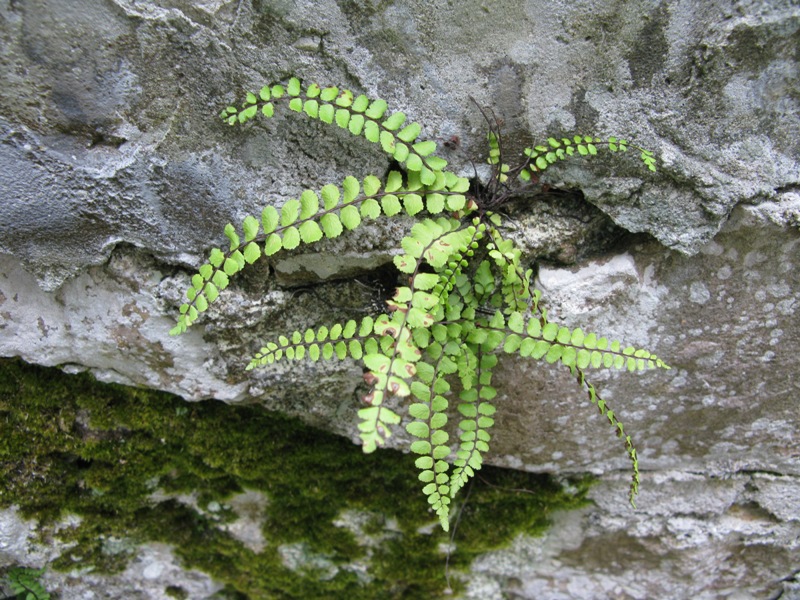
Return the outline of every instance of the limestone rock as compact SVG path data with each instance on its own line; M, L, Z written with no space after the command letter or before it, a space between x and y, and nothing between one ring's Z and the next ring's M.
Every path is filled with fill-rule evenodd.
M591 493L596 505L590 509L557 515L554 527L541 538L519 538L510 548L483 556L473 566L474 579L467 598L502 598L511 595L522 598L583 599L614 597L637 599L662 598L770 598L782 590L786 598L796 598L789 582L780 582L796 568L800 523L796 517L786 520L776 517L776 504L760 500L788 484L797 491L798 478L745 473L714 479L682 472L663 471L650 479L639 510L632 512L624 506L624 496L618 492L620 481L606 479ZM670 573L669 584L665 584L663 573ZM496 593L484 593L491 585Z
M372 145L321 125L287 117L230 129L216 118L219 109L290 73L323 83L337 83L383 98L424 125L423 135L440 142L461 139L445 156L464 175L483 157L486 126L470 95L504 121L504 146L512 155L533 141L567 131L626 136L657 154L659 173L644 172L635 158L566 163L552 170L546 184L580 190L593 205L535 205L518 204L511 215L554 317L656 350L674 369L631 377L600 372L593 378L636 440L644 476L641 504L662 512L645 536L648 519L600 507L597 519L566 524L583 550L619 542L621 556L645 549L648 577L560 551L536 575L530 562L505 569L498 558L487 558L475 571L494 590L509 589L503 577L516 577L519 597L584 589L602 595L711 597L744 584L735 573L704 574L691 584L693 564L736 555L735 567L753 575L747 589L758 596L791 575L800 473L796 362L800 350L798 258L800 254L800 99L797 94L800 10L792 0L683 3L584 1L409 3L270 1L35 0L0 3L0 190L0 354L74 370L91 369L100 379L169 390L191 400L211 397L230 402L258 402L353 438L361 369L353 362L283 366L245 374L246 357L268 336L379 310L394 281L388 265L407 222L387 222L257 268L243 277L191 331L178 339L167 336L189 276L211 246L221 243L223 225L348 175L384 174L389 164ZM563 374L520 361L505 360L496 378L504 383L491 462L516 468L616 475L627 468L622 447ZM718 477L736 481L736 492L711 510L711 525L692 515L697 501L720 492ZM170 561L162 556L139 566L143 579ZM764 552L728 541L740 534L757 546L770 530ZM754 491L742 488L747 478L770 481ZM687 488L672 483L689 474L697 476ZM776 561L774 571L760 567L766 556ZM620 493L621 482L596 497ZM570 567L545 578L547 568Z

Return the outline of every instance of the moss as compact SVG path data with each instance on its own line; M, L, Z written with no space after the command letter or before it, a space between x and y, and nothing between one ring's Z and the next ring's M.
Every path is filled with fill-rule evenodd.
M168 597L177 599L178 600L187 600L189 597L188 592L179 586L166 586L165 593Z
M158 541L171 544L187 568L200 569L225 585L232 598L437 598L445 589L443 545L449 541L436 525L416 480L412 457L388 450L366 455L348 441L255 406L229 406L217 401L188 403L168 394L97 383L89 375L69 376L58 371L0 359L0 490L0 506L18 505L24 516L39 519L42 541L52 536L76 544L51 566L58 569L89 568L104 572L120 572L135 553L135 544ZM451 566L465 568L478 553L504 545L521 532L536 534L546 529L548 512L582 505L589 481L574 482L572 494L547 477L484 467L463 510ZM256 553L221 527L235 516L225 506L226 499L246 489L263 491L269 499L263 517L264 548ZM286 566L280 551L292 543L318 559L295 571ZM359 535L332 522L351 510L372 516ZM170 494L193 494L200 509L174 499L154 500L156 490ZM75 528L55 528L66 513L84 517ZM366 578L352 565L364 563L369 568ZM221 511L202 510L213 501L221 504ZM366 537L380 541L368 546Z

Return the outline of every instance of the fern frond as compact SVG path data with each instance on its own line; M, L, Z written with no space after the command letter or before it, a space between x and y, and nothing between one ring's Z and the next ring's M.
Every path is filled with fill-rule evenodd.
M10 570L6 576L6 580L13 593L17 596L29 600L50 600L51 597L39 580L46 569L36 569L19 567L15 567Z
M508 179L508 174L510 171L510 166L502 161L502 153L499 136L494 131L489 131L487 138L489 145L489 155L487 161L493 167L495 171L493 179L499 184L505 184Z
M379 351L364 355L363 362L369 370L365 376L366 380L373 388L362 400L372 408L379 408L378 412L364 409L358 412L363 421L359 424L362 441L362 446L365 453L373 452L377 445L383 445L391 434L386 424L390 424L382 414L382 405L387 396L405 397L410 394L410 387L407 381L416 374L416 363L421 357L421 351L414 345L412 335L407 322L407 313L395 311L390 319L375 322L375 333L388 341Z
M631 462L633 474L629 490L629 501L632 507L636 509L635 498L638 493L640 478L637 453L631 439L630 435L625 434L623 424L619 421L614 412L609 408L607 403L601 398L593 385L586 379L585 375L581 369L575 366L570 367L571 374L576 377L578 384L585 388L590 402L596 405L601 415L605 416L614 428L617 436L624 441L626 452Z
M448 445L449 435L443 428L448 420L446 412L449 404L445 396L451 389L445 377L455 370L455 364L445 353L441 345L433 343L425 355L435 361L433 365L426 362L420 363L417 381L412 382L411 393L417 401L409 405L409 414L415 419L405 427L409 434L417 438L411 445L410 450L414 453L422 455L415 460L415 466L420 469L419 480L424 483L423 492L427 497L429 503L439 518L442 527L445 531L449 531L449 463L445 460L451 452Z
M480 352L478 356L479 367L475 384L461 391L459 397L461 402L457 408L463 417L459 424L459 428L462 432L460 436L460 446L454 462L454 470L450 480L450 493L452 498L482 466L484 453L488 452L491 437L487 430L494 425L493 415L496 409L491 402L496 395L496 389L491 386L492 370L497 363L497 356Z
M356 136L362 136L369 141L379 145L385 153L412 172L416 172L424 184L429 185L434 182L437 174L445 169L447 161L435 155L436 145L432 140L418 140L422 127L416 122L407 123L405 114L401 112L387 114L388 105L384 99L370 99L364 95L355 95L352 91L331 86L322 88L313 83L305 87L298 78L291 78L287 85L277 84L264 86L258 94L248 93L241 109L231 106L222 111L219 116L227 123L232 125L244 123L260 114L266 117L272 117L276 106L287 104L289 109L328 124L334 124Z
M512 240L505 239L501 236L497 226L492 226L488 230L491 241L487 246L489 256L493 261L499 273L501 286L498 291L499 297L493 299L489 302L495 306L504 305L506 313L526 310L531 296L530 285L532 270L523 270L521 263L521 252L515 245Z
M611 137L606 140L588 135L576 135L572 138L548 138L547 145L538 145L531 148L526 148L523 153L527 158L520 172L520 177L525 181L530 180L533 173L542 172L556 162L566 160L576 155L585 157L597 155L600 147L606 146L611 153L622 152L627 152L629 144L627 140ZM652 152L637 146L632 146L640 151L640 159L650 171L656 172L655 159Z
M623 348L619 341L610 341L604 337L599 338L593 333L585 334L580 328L572 329L550 322L542 326L538 318L526 318L521 312L512 312L506 320L501 311L497 311L490 321L479 322L478 326L469 338L469 342L487 344L493 349L500 347L507 353L519 353L522 357L543 358L549 363L561 362L568 367L585 368L589 366L621 369L625 368L630 371L644 370L650 368L671 368L655 355L646 350L629 346Z
M435 317L431 310L441 305L441 296L429 290L437 287L437 279L419 270L423 260L436 269L444 267L453 256L458 255L461 262L461 252L467 252L475 239L480 235L479 228L474 225L462 226L458 220L442 218L436 220L424 219L412 227L411 234L403 239L402 246L409 253L396 257L395 263L399 270L410 274L410 286L400 286L387 305L393 313L391 322L381 332L376 328L374 333L391 335L396 342L383 352L365 355L364 359L373 388L364 400L374 407L381 405L387 393L402 397L409 395L412 391L404 380L416 376L421 353L420 347L428 347L431 336L417 334L417 330L428 330L445 315L439 311ZM368 412L369 420L361 423L362 431L367 431L367 437L361 436L366 451L374 444L379 444L387 438L372 420L375 416L375 412ZM433 431L430 442L434 448L440 446L439 438L448 436L445 432L437 433L438 429L431 430L431 424L424 424L428 431ZM441 496L446 498L446 493L436 491Z
M375 451L377 447L385 445L386 440L391 436L391 427L400 423L401 418L398 414L384 406L372 405L358 410L358 416L360 420L358 424L359 434L362 441L362 449L364 453L370 453Z
M420 378L421 385L415 386L414 395L418 401L408 406L408 412L415 419L405 427L408 433L417 438L411 445L411 452L422 455L413 462L420 471L419 479L424 485L422 491L428 498L428 502L436 513L445 531L449 528L448 516L450 503L448 481L449 463L445 460L450 453L448 443L450 436L443 428L447 423L447 400L443 394L451 390L437 364L431 371L437 371L433 381Z
M401 312L396 312L391 316L382 315L374 321L373 332L380 340L378 344L365 346L366 352L362 359L368 371L363 378L373 389L363 397L364 403L370 405L358 411L361 420L358 426L362 443L362 448L365 453L373 452L378 446L382 446L391 435L391 426L400 423L400 417L393 411L382 405L387 396L404 397L410 395L410 387L407 380L415 375L417 368L415 363L421 358L421 352L413 343L410 331L406 324L406 315Z
M400 272L412 274L417 272L422 259L437 271L444 269L445 275L449 277L448 269L452 272L457 265L451 265L451 257L464 251L472 244L478 234L479 230L474 224L464 225L458 220L441 217L437 220L425 219L418 223L412 228L411 235L404 238L401 243L406 254L395 256L394 263Z
M546 317L526 319L520 312L512 312L507 319L498 310L488 323L480 324L468 338L473 343L479 342L488 351L502 348L505 353L518 353L524 357L530 356L536 359L544 358L548 363L560 362L570 369L580 385L586 389L589 399L616 430L616 434L625 441L625 448L632 465L633 472L629 495L630 504L635 508L635 500L640 480L637 455L630 436L625 434L623 425L601 397L594 386L586 379L583 369L589 366L621 369L626 368L630 371L658 368L671 368L655 355L646 350L623 346L617 341L610 341L606 338L598 338L594 333L584 334L580 328L572 329L547 322Z
M277 341L269 342L255 355L246 368L248 370L261 366L265 366L285 358L289 360L300 360L306 358L312 361L332 359L335 355L340 361L348 357L358 360L364 356L378 351L380 338L374 334L375 319L367 315L359 322L350 320L343 324L336 324L330 327L322 326L317 329L308 329L303 333L296 331L289 336L279 336ZM389 319L385 314L377 319Z

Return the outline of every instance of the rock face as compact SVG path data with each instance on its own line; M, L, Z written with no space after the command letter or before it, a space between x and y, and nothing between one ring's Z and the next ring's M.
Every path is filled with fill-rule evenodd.
M349 175L384 174L388 164L369 143L297 118L227 129L215 116L219 109L288 74L360 90L421 121L430 140L462 140L446 157L466 175L472 172L468 157L482 158L485 126L470 96L503 119L507 148L517 150L534 140L568 131L627 136L657 154L660 172L650 177L632 160L575 161L552 171L549 184L580 190L588 201L521 203L513 211L517 239L535 266L547 306L559 320L652 349L674 368L631 377L599 371L593 378L636 440L644 473L639 513L621 511L626 463L622 446L561 374L523 361L503 360L492 463L532 471L591 472L605 477L588 512L560 520L547 539L478 560L474 594L512 592L521 597L707 597L790 595L800 531L800 447L797 412L800 286L800 83L800 11L794 2L581 2L403 3L270 1L43 1L0 3L2 58L0 169L0 355L76 370L90 369L101 379L173 391L192 401L204 398L264 404L354 439L360 367L354 363L300 364L245 374L244 360L266 336L377 311L394 281L389 263L409 222L384 222L283 258L244 276L188 334L168 337L186 281L226 223Z

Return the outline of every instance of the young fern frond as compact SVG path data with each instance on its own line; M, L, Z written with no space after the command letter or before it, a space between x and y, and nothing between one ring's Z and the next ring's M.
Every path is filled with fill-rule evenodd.
M588 367L638 370L669 367L653 353L550 322L540 303L541 292L531 287L532 270L524 266L522 254L512 241L503 237L503 221L495 210L551 164L575 156L592 156L602 147L613 153L628 151L629 142L612 137L604 141L592 136L563 137L525 150L522 162L514 168L504 163L498 119L487 119L491 180L483 187L446 170L447 162L435 155L436 143L418 138L423 128L400 112L388 113L387 102L334 87L305 86L294 77L285 84L267 85L257 93L248 93L242 108L228 107L219 116L230 125L243 124L260 114L268 118L283 107L373 141L402 167L381 178L371 175L360 181L350 175L339 185L327 184L318 191L306 190L280 207L265 206L260 217L246 216L239 231L230 223L223 230L230 244L212 250L207 261L193 277L173 334L183 333L230 283L230 278L259 259L343 234L377 218L404 214L420 217L401 243L402 252L393 258L401 279L383 314L296 332L265 343L246 368L264 367L280 360L326 360L351 358L363 362L370 391L364 396L357 426L365 453L385 444L402 417L384 403L391 396L407 400L410 421L406 427L425 496L444 529L448 531L451 501L481 466L489 449L497 392L492 380L499 353L564 365L622 439L633 468L630 498L632 505L639 486L638 458L629 435L582 371ZM458 445L453 455L449 414L452 379L458 379ZM637 147L645 167L655 170L653 153Z

